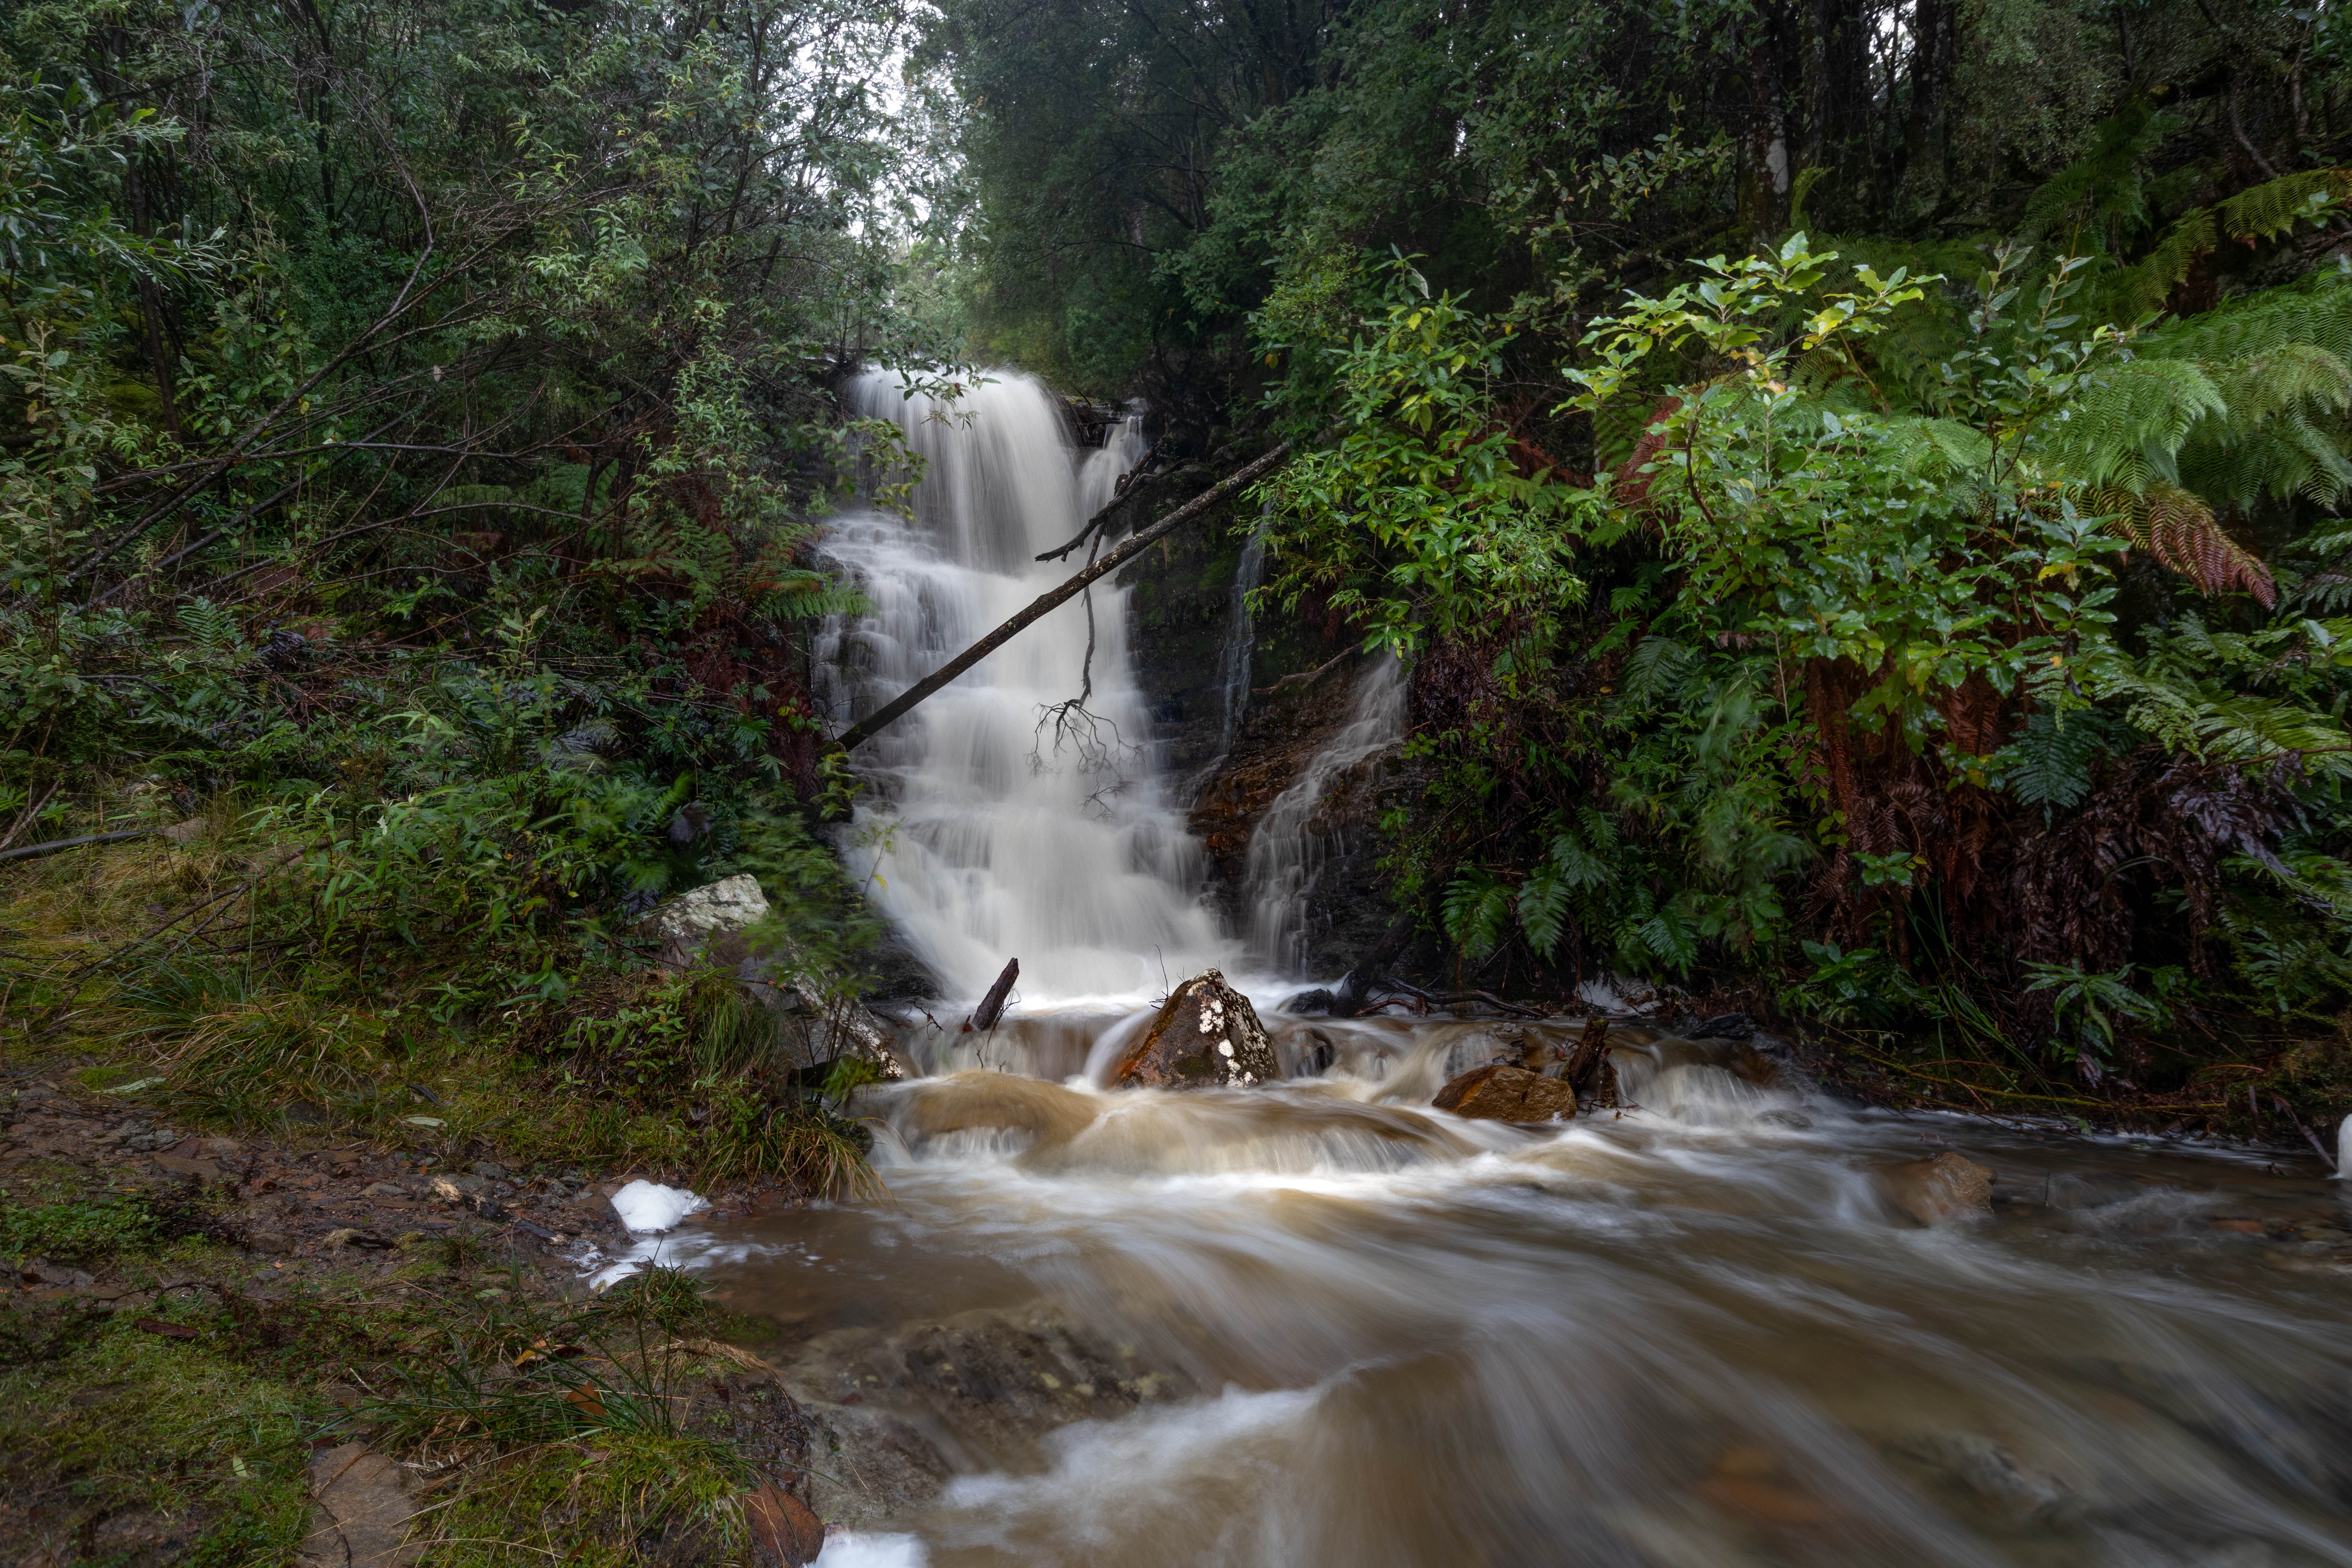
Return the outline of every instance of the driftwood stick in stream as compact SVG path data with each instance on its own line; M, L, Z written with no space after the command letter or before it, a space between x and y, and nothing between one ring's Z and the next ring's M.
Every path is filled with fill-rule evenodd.
M1019 968L1016 957L1009 961L989 990L974 1013L966 1022L961 1032L985 1032L992 1028L999 1020L1007 997L1018 975Z
M1215 486L1146 527L1085 569L1041 596L922 680L842 733L835 742L841 751L851 751L903 716L916 705L945 687L1023 629L1121 565L1161 537L1277 466L1288 457L1293 444L1286 440Z

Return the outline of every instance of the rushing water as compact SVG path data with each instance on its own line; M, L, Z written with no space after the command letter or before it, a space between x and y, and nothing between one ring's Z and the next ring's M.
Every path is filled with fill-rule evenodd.
M984 1037L910 1028L905 1053L930 1076L869 1090L887 1203L691 1222L661 1247L777 1328L766 1352L833 1439L814 1458L813 1498L838 1526L825 1566L1620 1564L1643 1568L1907 1564L2254 1568L2352 1563L2352 1184L2222 1153L1843 1108L1756 1056L1619 1027L1615 1066L1632 1109L1528 1130L1456 1118L1428 1104L1450 1073L1521 1047L1505 1029L1453 1020L1287 1020L1255 984L1288 1078L1264 1089L1166 1093L1102 1088L1164 983L1241 951L1197 899L1195 861L1145 749L1097 770L1037 741L1039 711L1076 694L1087 630L1069 605L873 744L864 856L884 907L954 994L970 995L1017 955L1027 1002ZM900 405L887 382L857 389L933 460L915 521L854 515L828 546L877 607L837 634L840 709L869 710L1068 569L1030 558L1072 535L1139 445L1124 430L1099 454L1076 453L1035 386L1007 377L952 412ZM1949 1147L1994 1170L1994 1212L1975 1224L1923 1228L1890 1201L1889 1171ZM1314 858L1312 782L1265 848L1258 941L1279 958ZM1145 744L1118 593L1097 588L1093 711ZM1370 755L1399 722L1402 683L1377 666L1322 780ZM1520 1032L1558 1044L1577 1026L1559 1019Z
M1200 855L1160 787L1128 647L1125 593L1107 579L1092 588L1092 660L1087 605L1077 600L1058 608L861 750L860 771L877 798L856 816L853 858L873 878L876 900L954 997L977 997L1010 957L1021 962L1021 994L1032 1002L1105 994L1132 996L1224 957L1231 946L1197 895ZM944 406L926 396L904 399L895 378L875 372L847 389L859 412L896 420L928 465L912 521L868 510L841 520L824 549L873 602L874 613L830 632L819 650L837 719L871 711L1084 563L1034 559L1072 538L1144 451L1139 432L1127 421L1092 453L1074 447L1048 395L1029 378L1005 374ZM1092 689L1084 714L1054 712L1081 693L1090 667Z
M1293 1065L1326 1039L1339 1048L1328 1071L1265 1089L1161 1094L976 1071L914 1082L880 1102L887 1205L718 1224L672 1244L718 1279L734 1305L776 1317L797 1395L850 1436L819 1506L863 1530L826 1559L937 1564L1961 1564L2271 1565L2352 1563L2352 1281L2341 1184L2268 1174L2261 1163L1924 1118L1850 1115L1796 1087L1760 1089L1671 1039L1619 1055L1635 1110L1535 1131L1464 1121L1427 1109L1427 1096L1476 1026L1403 1022L1283 1026ZM1952 1146L1997 1172L1995 1215L1978 1225L1924 1230L1889 1205L1879 1172ZM848 1467L888 1440L927 1443L951 1472L937 1494L879 1506ZM1040 1306L1070 1332L1022 1330Z

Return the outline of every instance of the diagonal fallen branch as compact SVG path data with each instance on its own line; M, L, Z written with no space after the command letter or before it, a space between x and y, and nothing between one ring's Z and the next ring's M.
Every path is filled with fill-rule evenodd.
M929 676L872 714L845 730L834 742L842 752L851 751L903 716L917 704L944 688L1023 629L1121 565L1170 531L1280 465L1290 454L1294 444L1287 439L1206 491L1143 529L1087 567L1041 596Z

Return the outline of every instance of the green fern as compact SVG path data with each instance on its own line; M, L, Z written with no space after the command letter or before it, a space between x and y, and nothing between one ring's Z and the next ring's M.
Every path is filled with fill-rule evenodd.
M226 606L217 605L204 598L194 598L179 607L176 618L196 646L200 654L210 661L241 662L248 653L235 612Z
M2352 196L2352 172L2334 168L2297 172L2253 187L2225 200L2218 208L2221 226L2233 239L2248 242L2275 239L2303 223L2315 222Z

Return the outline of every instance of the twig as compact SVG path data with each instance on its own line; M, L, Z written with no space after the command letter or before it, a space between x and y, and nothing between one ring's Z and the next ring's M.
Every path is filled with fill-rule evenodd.
M2274 1095L2273 1104L2279 1111L2284 1114L2311 1144L2327 1168L2333 1173L2340 1170L2334 1154L2328 1151L2316 1134L2284 1100Z
M11 826L5 836L0 836L0 849L5 849L21 832L37 819L39 813L62 785L63 779L61 774L38 799L28 805Z
M75 847L116 842L152 836L160 832L161 828L144 828L79 837L25 847L0 852L0 861L36 857Z

